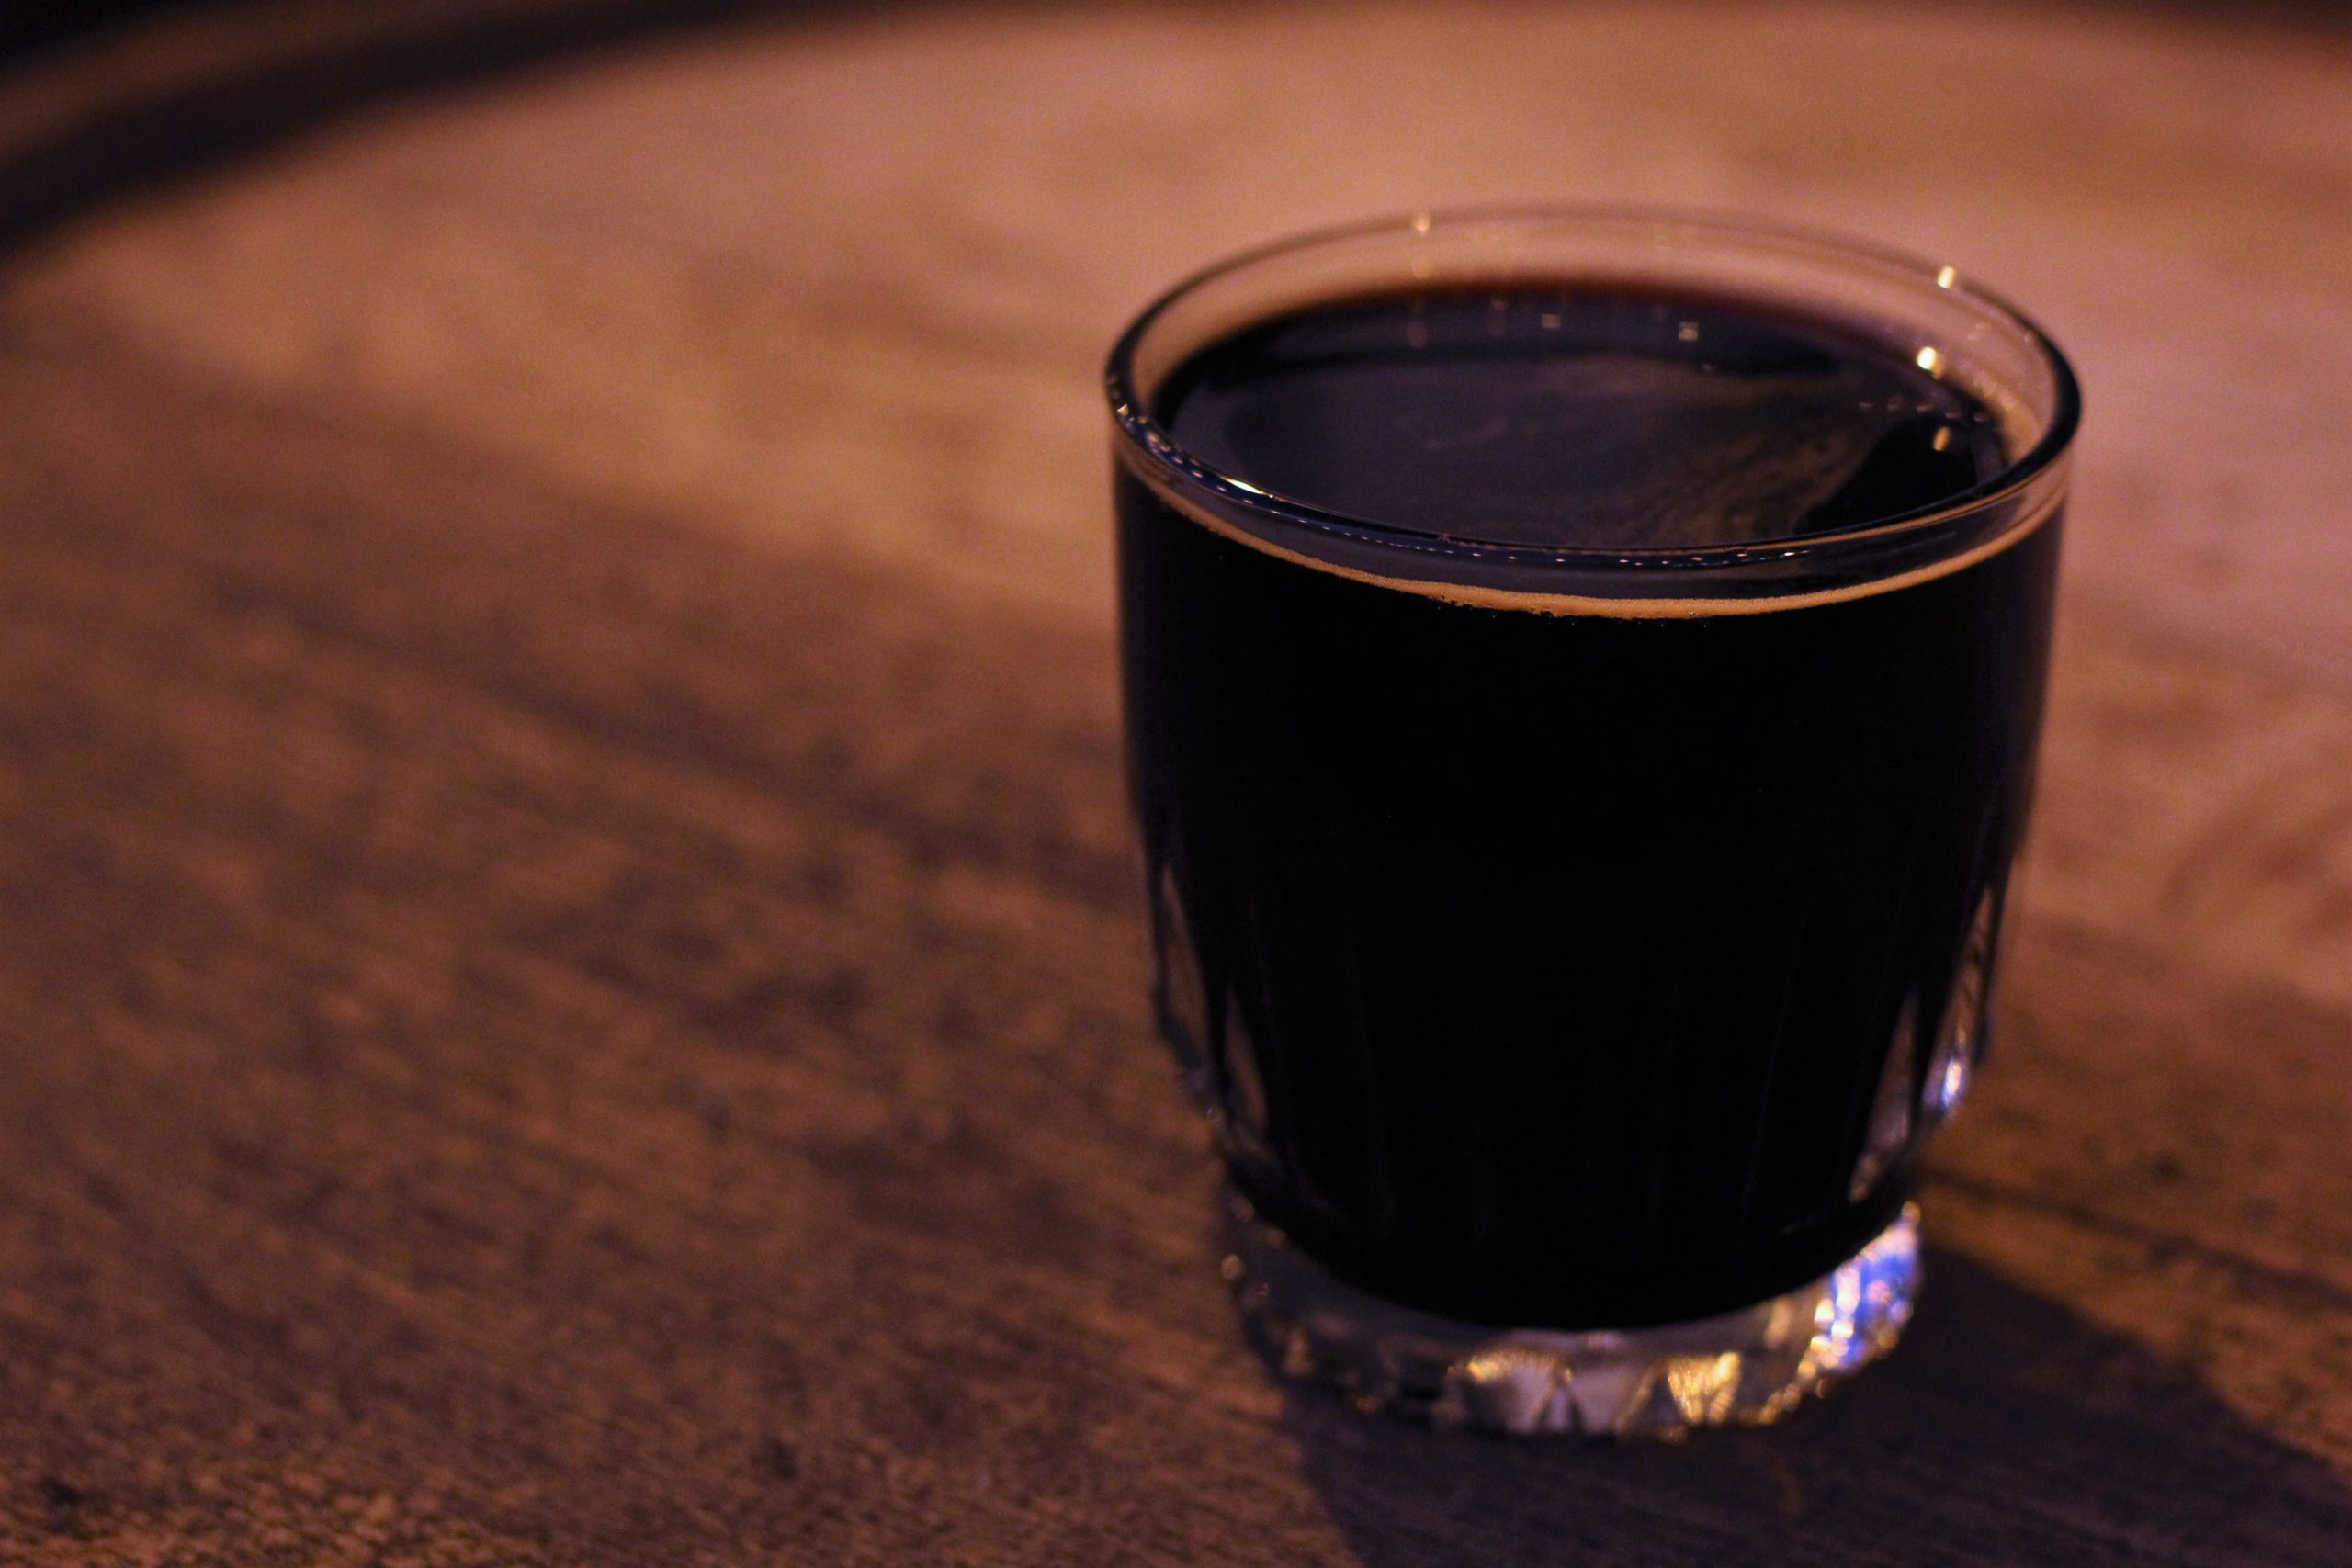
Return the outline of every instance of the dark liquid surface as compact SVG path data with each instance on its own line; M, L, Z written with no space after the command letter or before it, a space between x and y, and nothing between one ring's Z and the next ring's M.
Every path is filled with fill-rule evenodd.
M1386 295L1325 304L1233 335L1194 356L1167 380L1155 410L1183 448L1227 474L1283 497L1395 528L1516 545L1655 547L1750 542L1846 528L1936 504L1996 472L2006 460L1994 415L1968 393L1846 329L1717 301L1636 293L1522 288Z
M1679 1321L1760 1301L1830 1269L1887 1223L1910 1189L1939 1041L1974 1023L1981 962L2026 818L2059 537L2055 518L1974 564L1896 590L1797 609L1660 620L1473 608L1314 569L1214 533L1123 469L1117 482L1120 592L1131 784L1151 880L1163 1025L1220 1124L1234 1179L1267 1215L1337 1271L1395 1300L1481 1322L1579 1328ZM1317 420L1258 420L1228 454L1238 472L1386 520L1441 525L1371 479L1422 471L1402 450L1347 444ZM1164 414L1188 440L1302 381L1264 348L1227 343L1174 377ZM1577 541L1584 490L1547 494L1529 462L1455 470L1443 491L1504 499ZM1380 338L1382 304L1250 336L1260 344L1326 342L1338 322ZM1974 481L1928 456L1870 480L1905 498ZM1610 472L1672 474L1688 424L1662 419L1642 460L1621 450ZM1704 453L1768 448L1782 404L1768 398L1740 439L1691 438ZM1652 531L1692 538L1682 519L1767 518L1758 503L1656 514ZM1808 517L1856 481L1845 464L1816 466L1800 513ZM1903 377L1892 355L1830 378ZM1957 400L1938 419L1973 431L1975 409ZM1505 355L1503 403L1528 367ZM1716 304L1701 331L1740 327ZM1602 533L1622 525L1602 485ZM1366 385L1410 383L1373 367Z

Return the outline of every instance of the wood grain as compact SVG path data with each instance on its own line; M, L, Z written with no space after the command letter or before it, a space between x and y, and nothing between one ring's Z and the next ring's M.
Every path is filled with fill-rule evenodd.
M782 22L360 118L266 160L79 220L0 270L0 1559L38 1563L1361 1562L2341 1563L2352 1538L2352 620L2341 522L2352 302L2319 268L2346 229L2347 55L2326 37L2097 13L1962 13L1890 24L1825 10L1426 14L1244 8ZM1368 1421L1276 1382L1243 1345L1211 1267L1206 1152L1146 1032L1109 655L1094 353L1145 290L1222 246L1314 218L1501 188L1544 196L1628 190L1784 209L1968 257L2059 319L2093 397L2041 807L1996 1066L1938 1157L1930 1298L1903 1353L1842 1396L1774 1432L1626 1452L1464 1442ZM1896 90L1935 62L1934 113Z

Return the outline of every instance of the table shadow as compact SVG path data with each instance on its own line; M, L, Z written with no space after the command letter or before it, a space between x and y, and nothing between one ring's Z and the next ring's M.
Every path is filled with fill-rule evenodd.
M1962 1257L1931 1250L1925 1299L1903 1347L1867 1376L1773 1429L1706 1434L1683 1444L1618 1447L1566 1440L1525 1442L1442 1433L1359 1416L1319 1391L1294 1388L1284 1412L1309 1480L1363 1568L1596 1562L1736 1568L1778 1564L1969 1564L2245 1563L2340 1566L2352 1559L2352 1489L2325 1464L2261 1431L2186 1373L2133 1343Z

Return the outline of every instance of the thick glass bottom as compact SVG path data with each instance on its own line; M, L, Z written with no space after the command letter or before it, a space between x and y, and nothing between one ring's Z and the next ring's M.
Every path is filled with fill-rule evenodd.
M1677 1438L1700 1427L1766 1424L1891 1349L1910 1316L1920 1276L1916 1204L1845 1262L1816 1280L1747 1308L1689 1323L1622 1330L1550 1331L1464 1325L1389 1303L1337 1280L1236 1198L1225 1269L1246 1321L1286 1374L1336 1389L1361 1410L1498 1433Z

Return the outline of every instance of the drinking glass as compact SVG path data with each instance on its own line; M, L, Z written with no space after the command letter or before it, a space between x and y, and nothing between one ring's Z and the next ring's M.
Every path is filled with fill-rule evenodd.
M1373 1407L1500 1430L1639 1434L1769 1419L1892 1346L1919 1288L1916 1190L1924 1144L1956 1108L1985 1048L2007 895L2032 795L2076 384L2048 336L1956 269L1767 226L1675 213L1575 209L1429 214L1306 236L1210 267L1160 297L1119 339L1109 363L1128 781L1146 869L1157 1022L1214 1129L1230 1182L1232 1279L1244 1314L1280 1365ZM1202 348L1300 308L1401 290L1587 283L1828 322L1964 388L2000 426L2007 467L1933 507L1828 532L1716 546L1556 547L1415 530L1272 493L1187 453L1154 404L1169 375Z

